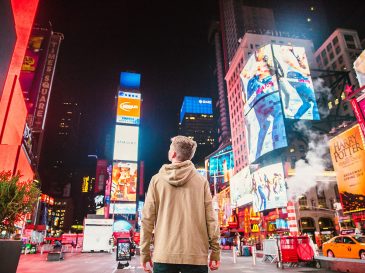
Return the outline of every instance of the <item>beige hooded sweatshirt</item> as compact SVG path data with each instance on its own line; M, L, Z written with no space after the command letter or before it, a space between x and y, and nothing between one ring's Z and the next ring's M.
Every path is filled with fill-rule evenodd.
M159 263L181 264L204 265L208 265L208 253L209 247L212 251L211 256L211 260L220 260L219 229L217 218L212 206L212 198L208 181L198 173L191 161L185 161L181 163L163 165L158 174L152 177L149 187L142 213L142 226L140 248L141 246L141 261L145 262L151 259L150 249L151 237L154 229L154 248L152 260Z

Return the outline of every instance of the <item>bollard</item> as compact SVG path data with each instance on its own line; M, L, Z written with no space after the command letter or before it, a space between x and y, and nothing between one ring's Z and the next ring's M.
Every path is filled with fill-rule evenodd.
M233 257L233 262L235 265L236 261L236 255L235 246L232 247Z
M256 263L256 247L254 246L252 246L252 250L253 264L255 267Z

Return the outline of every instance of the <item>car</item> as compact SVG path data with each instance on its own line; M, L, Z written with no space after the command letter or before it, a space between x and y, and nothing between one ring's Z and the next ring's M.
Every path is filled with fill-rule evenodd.
M340 235L342 236L337 236L324 243L322 247L323 255L328 257L345 258L359 258L365 261L365 236L355 235Z

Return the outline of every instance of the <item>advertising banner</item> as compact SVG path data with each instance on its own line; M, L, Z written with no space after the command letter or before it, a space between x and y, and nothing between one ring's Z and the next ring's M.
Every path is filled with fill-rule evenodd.
M365 210L365 172L364 174L365 166L365 155L363 137L360 131L359 125L354 126L330 140L329 144L332 161L336 175L343 211L347 213Z
M118 104L116 122L119 123L138 125L140 124L140 114L141 98L141 94L137 93L127 92L123 91L119 91L118 96Z
M99 193L103 191L104 190L104 186L106 182L107 176L108 178L107 171L107 160L98 159L97 161L96 168L96 174L94 191L95 193Z
M288 201L287 197L286 184L285 185L283 166L281 163L277 163L263 167L255 171L251 175L251 183L253 198L253 208L255 212L262 211L275 208L286 207Z
M38 93L38 98L35 106L35 110L33 122L32 127L33 131L40 131L44 129L44 125L49 101L55 68L57 60L60 43L62 39L62 36L58 34L52 34L50 41L48 50L46 58L44 72L42 76L40 89Z
M82 192L85 193L89 192L90 177L89 176L85 176L84 178L83 176L82 188Z
M137 163L131 163L121 162L115 161L117 162L113 162L112 178L111 193L111 201L136 201L137 173L138 175Z
M273 45L273 51L276 64L277 74L279 82L285 117L291 119L319 120L320 118L312 81L307 58L305 52L305 48L301 47L295 47L284 45Z
M231 208L234 208L246 205L246 204L251 203L253 199L252 196L252 187L250 170L248 166L247 166L239 172L232 177L230 181Z
M364 84L365 86L365 49L355 61L354 64L354 69L356 73L357 78L359 83L359 87L362 87Z
M285 128L280 99L278 92L276 92L262 98L247 112L245 125L246 133L246 137L249 149L249 161L252 163L261 156L269 152L279 148L286 147L287 145L286 133ZM247 104L245 107L249 107Z
M364 136L365 136L365 127L364 112L365 102L363 98L362 97L364 96L362 96L357 99L355 98L351 99L351 105L353 109L353 111L359 124Z
M211 156L208 160L208 179L210 183L215 183L218 191L224 189L228 184L233 174L234 166L234 161L232 148L231 144Z
M249 59L240 74L243 90L243 98L246 105L246 111L248 111L262 98L266 95L278 90L278 87L275 72L273 58L272 54L271 45L267 45L260 48L254 52L254 54Z
M112 214L136 214L136 203L111 203L110 206L109 213Z
M138 161L138 143L139 131L139 127L134 126L116 125L115 132L114 153L113 160L132 161Z
M26 51L19 78L19 81L21 85L24 97L27 107L29 113L33 114L33 110L36 98L35 85L34 79L36 74L36 72L39 66L39 62L40 56L42 52L42 48L44 43L45 37L37 35L30 37L27 50Z

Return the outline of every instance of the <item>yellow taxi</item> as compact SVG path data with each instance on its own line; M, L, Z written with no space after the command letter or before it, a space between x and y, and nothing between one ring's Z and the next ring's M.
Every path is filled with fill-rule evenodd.
M323 244L322 249L324 256L342 258L359 258L365 261L365 236L353 235L340 235L342 236L337 236L328 241Z

